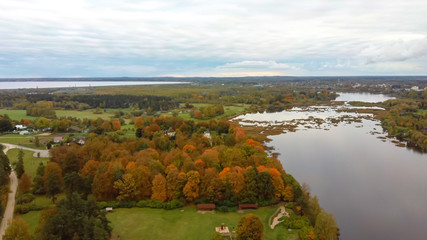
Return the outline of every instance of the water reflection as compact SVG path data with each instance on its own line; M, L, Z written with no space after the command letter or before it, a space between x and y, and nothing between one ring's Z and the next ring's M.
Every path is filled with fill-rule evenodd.
M427 190L425 186L427 179L425 172L427 168L427 160L426 155L404 148L396 147L392 140L386 138L378 121L373 119L371 114L360 114L353 112L346 112L341 110L355 108L347 104L335 107L325 106L315 106L307 108L296 108L276 113L259 113L240 116L234 120L247 125L278 125L286 123L298 124L300 131L270 136L272 140L268 145L274 147L286 171L292 174L301 182L307 182L310 186L313 194L318 195L321 205L328 211L334 214L340 227L342 239L424 239L427 234L425 219L427 215ZM359 100L377 102L381 99L388 100L388 96L375 96L363 94L363 99L356 99L343 95L340 101L348 101ZM320 124L316 123L315 119L321 119ZM338 123L334 119L342 119ZM317 125L313 129L310 124Z

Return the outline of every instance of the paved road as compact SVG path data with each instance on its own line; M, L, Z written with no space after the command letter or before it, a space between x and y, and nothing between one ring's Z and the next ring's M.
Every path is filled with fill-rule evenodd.
M15 173L12 169L12 171L10 175L10 192L8 196L8 201L0 227L0 240L2 240L5 232L10 222L13 218L15 202L15 197L18 184L18 181ZM37 153L40 152L40 157L49 157L50 155L48 150L41 150L28 148L17 145L4 143L0 143L0 144L4 146L3 150L5 154L8 150L13 148L17 148L25 150L34 151L34 155L32 156L37 156Z
M32 151L34 152L33 156L36 157L37 157L37 153L41 152L40 153L40 157L42 157L46 158L50 157L49 150L42 150L29 148L13 144L5 143L0 143L2 145L6 148L10 149L14 148L18 148L20 149Z
M15 197L18 184L18 181L15 173L12 169L12 171L10 175L10 192L8 195L8 201L0 227L0 240L2 240L4 234L9 224L13 217L15 202ZM5 154L11 148L6 146L3 150Z

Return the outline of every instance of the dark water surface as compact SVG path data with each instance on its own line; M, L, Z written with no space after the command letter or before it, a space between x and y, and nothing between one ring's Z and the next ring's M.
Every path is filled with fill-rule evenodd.
M322 207L334 214L340 228L341 239L348 240L373 239L427 239L427 154L422 154L409 149L395 146L391 141L378 138L386 135L382 133L382 129L377 120L364 119L360 122L342 122L338 124L326 123L319 127L310 127L300 126L296 132L291 132L269 137L273 140L268 145L273 146L280 154L279 158L287 172L293 175L298 181L307 183L311 189L311 193L318 196ZM254 120L259 119L264 122L269 119L272 125L282 120L289 121L295 114L294 110L276 113L250 114L240 117L239 121L247 119ZM325 119L325 112L312 112L308 115ZM350 99L363 100L362 96L350 95ZM369 95L369 100L376 102L375 96ZM333 110L327 109L327 120ZM299 113L298 117L305 114Z

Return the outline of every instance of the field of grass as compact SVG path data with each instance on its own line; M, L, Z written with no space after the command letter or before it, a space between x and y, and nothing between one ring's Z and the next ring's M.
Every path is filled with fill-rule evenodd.
M0 109L0 115L2 115L7 114L12 120L16 120L20 121L22 119L27 119L32 120L37 119L37 117L27 116L26 114L26 110L16 110Z
M19 216L29 225L30 233L33 234L34 234L36 227L37 229L39 219L41 215L41 211L32 211L30 212Z
M189 109L181 109L181 111L178 116L186 120L203 121L209 120L212 119L223 119L240 114L241 114L248 110L249 106L250 105L242 105L238 104L240 105L234 105L224 106L224 114L219 116L214 117L209 119L201 119L201 120L194 118L192 118L190 114L185 111ZM211 104L193 104L195 108L199 109L206 106L211 106Z
M94 109L90 109L90 110L81 111L73 110L56 110L56 114L58 118L63 117L73 117L81 119L87 118L88 119L95 119L99 117L103 119L110 119L110 117L114 116L114 111L118 111L112 109L107 111L100 114L95 114L94 112L95 110Z
M38 167L40 162L44 163L45 166L49 159L50 158L41 158L33 157L34 152L26 150L23 150L24 154L23 160L24 162L24 166L25 172L29 175L31 179L36 175L37 167ZM10 149L7 153L8 158L9 158L12 165L13 166L18 160L18 154L20 150L18 149Z
M35 143L33 139L35 135L28 135L10 134L6 134L4 135L0 135L0 144L3 143L8 143L36 149L46 149L45 145L42 144L38 147L35 146ZM46 142L42 140L44 139L53 138L53 136L39 136L40 143L41 142Z
M113 229L114 239L130 240L137 239L143 239L147 240L156 239L166 239L170 240L179 239L211 239L215 231L214 229L224 223L231 230L235 229L240 218L249 212L258 216L264 222L264 238L271 240L298 239L297 231L293 231L289 232L284 226L278 226L273 230L269 229L268 222L269 218L275 211L277 207L264 207L254 211L248 211L243 214L235 212L225 213L214 212L210 213L198 213L194 206L183 207L184 212L178 209L172 210L168 210L144 208L117 209L107 215L107 217L111 222Z

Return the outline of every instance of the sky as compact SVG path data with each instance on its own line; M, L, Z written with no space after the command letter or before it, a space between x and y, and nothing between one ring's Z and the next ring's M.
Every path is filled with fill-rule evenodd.
M209 1L191 0L71 0L0 0L0 77L142 77L171 76L181 77L280 76L347 76L380 75L427 75L427 1L423 0L220 0Z

